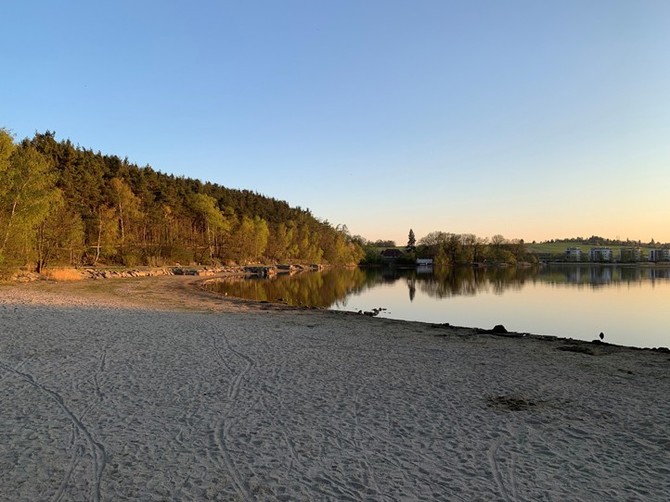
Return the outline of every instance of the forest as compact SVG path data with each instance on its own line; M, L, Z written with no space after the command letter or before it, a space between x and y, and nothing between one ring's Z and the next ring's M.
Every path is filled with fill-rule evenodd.
M73 145L70 140L56 141L54 132L46 131L17 142L9 131L0 128L0 269L5 272L25 267L39 272L51 266L141 265L200 264L204 265L295 262L340 265L358 263L364 254L361 246L348 233L346 227L336 227L313 216L310 211L248 190L231 189L212 183L161 173L148 166L140 167L114 155L107 155Z

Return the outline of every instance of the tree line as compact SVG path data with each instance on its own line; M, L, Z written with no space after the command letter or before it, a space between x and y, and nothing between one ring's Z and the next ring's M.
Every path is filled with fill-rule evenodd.
M417 256L433 258L436 265L448 265L492 262L499 263L516 264L522 262L536 262L537 258L528 252L523 239L507 239L498 233L489 239L479 237L473 234L456 234L439 231L435 231L421 238L416 249Z
M523 239L507 239L499 233L490 238L482 238L472 234L458 234L441 231L431 232L417 241L414 232L410 229L407 244L403 249L403 255L397 259L398 263L414 264L417 258L431 258L436 266L445 266L462 264L485 263L504 263L513 265L524 262L529 263L536 263L538 258L528 251ZM380 242L385 247L395 247L394 241L388 241L392 246L385 246L387 241L366 241L361 237L355 235L354 240L361 243L366 252L363 262L370 265L382 263L383 259L380 255Z
M0 267L6 269L27 266L39 271L51 265L121 265L212 264L266 262L306 262L338 265L357 263L364 254L360 245L352 239L345 227L334 227L328 222L317 219L308 210L247 190L230 189L213 183L161 173L148 166L140 167L115 155L107 155L73 145L70 140L56 141L54 132L38 133L17 143L7 130L0 128Z

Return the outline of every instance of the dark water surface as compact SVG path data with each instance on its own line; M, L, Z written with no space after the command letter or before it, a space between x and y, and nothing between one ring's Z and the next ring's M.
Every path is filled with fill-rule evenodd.
M639 347L670 346L670 268L615 266L554 265L537 268L487 268L457 267L440 270L358 269L340 269L294 275L281 275L271 279L222 279L209 287L222 294L249 299L351 311L368 311L374 308L384 308L379 317L487 328L502 323L508 330L592 340L604 331L606 342Z

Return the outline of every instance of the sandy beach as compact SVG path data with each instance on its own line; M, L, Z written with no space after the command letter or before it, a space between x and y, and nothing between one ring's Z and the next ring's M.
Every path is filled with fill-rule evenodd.
M0 286L0 501L135 500L351 500L460 500L465 501L670 500L670 353L538 337L495 336L467 329L373 318L353 314L283 308L215 297L197 288L198 278L161 277Z

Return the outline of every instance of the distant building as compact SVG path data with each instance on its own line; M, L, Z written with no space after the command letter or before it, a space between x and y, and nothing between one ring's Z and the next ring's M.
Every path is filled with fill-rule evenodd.
M661 248L657 249L651 249L649 252L649 261L655 262L664 261L670 261L670 248Z
M622 247L620 250L620 262L639 262L641 259L641 249L638 247Z
M416 260L416 265L419 267L429 267L433 266L433 259L429 258L420 258Z
M381 252L382 261L387 262L395 262L403 255L402 251L398 249L394 249L390 248L391 249L386 249Z
M574 247L570 247L566 249L565 256L566 261L581 261L582 256L582 252L580 248Z
M590 261L595 262L612 262L612 252L611 248L607 247L595 247L590 249L589 253L589 257Z

